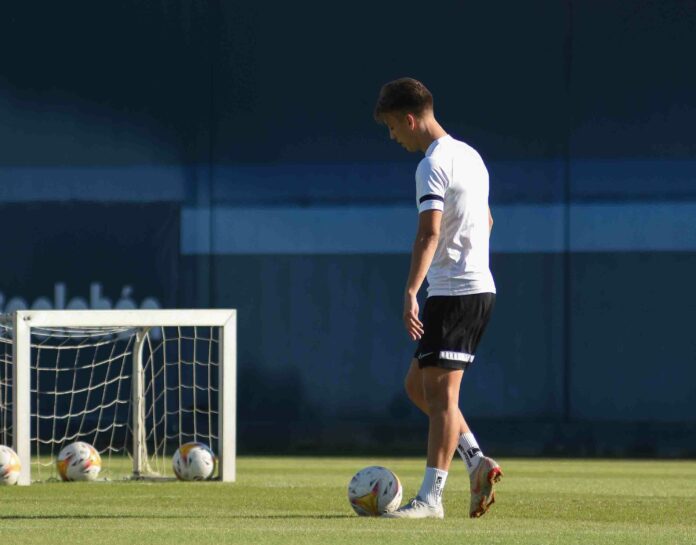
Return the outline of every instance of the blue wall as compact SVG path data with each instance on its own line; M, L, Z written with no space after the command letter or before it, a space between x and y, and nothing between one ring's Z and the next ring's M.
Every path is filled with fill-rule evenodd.
M462 390L462 406L485 443L506 453L693 455L696 451L696 343L689 323L696 296L689 282L696 274L696 102L696 73L691 69L696 15L681 1L434 3L425 14L421 4L356 2L344 8L313 2L265 7L234 1L183 1L154 5L130 0L104 6L82 1L66 5L35 0L1 8L0 47L7 53L0 76L0 213L5 223L5 266L0 271L0 302L4 310L35 305L226 306L240 309L240 449L246 450L371 448L375 439L420 453L425 420L408 406L400 385L413 348L400 327L401 297L416 220L413 174L418 159L393 144L370 116L381 83L404 74L420 78L432 89L443 126L478 149L490 167L493 214L492 267L499 293L495 316ZM430 21L428 40L400 30L413 27L416 12L420 24Z

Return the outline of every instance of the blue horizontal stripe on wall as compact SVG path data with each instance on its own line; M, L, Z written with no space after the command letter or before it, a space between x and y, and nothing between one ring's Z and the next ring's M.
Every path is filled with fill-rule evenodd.
M420 156L414 156L410 160L396 163L239 165L182 164L178 166L153 165L74 167L60 166L0 168L0 202L63 201L141 202L171 201L192 204L203 202L231 205L274 205L411 204L415 199L414 171ZM490 162L491 202L499 204L619 201L696 201L696 160L623 159L607 160L572 159L569 170L570 184L566 184L565 162L561 159L528 161L523 160Z
M34 167L0 167L0 202L8 203L17 202L67 202L88 201L111 202L181 202L185 200L187 179L196 179L195 171L200 170L198 167L143 165L107 167L100 166L90 167L66 167L56 166Z
M410 252L416 228L417 214L415 203L411 206L247 207L186 208L182 211L181 228L181 250L183 254L359 254L363 253L398 254ZM569 251L588 252L696 251L696 203L660 203L601 204L575 204L569 207L557 204L523 205L492 205L495 224L491 240L491 252L507 253L563 252L568 228Z

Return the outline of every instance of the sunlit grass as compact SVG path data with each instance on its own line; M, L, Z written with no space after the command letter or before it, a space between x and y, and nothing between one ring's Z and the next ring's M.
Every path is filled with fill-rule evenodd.
M456 459L445 490L446 520L409 521L360 518L354 515L346 499L347 483L354 472L367 465L384 464L398 474L405 488L405 498L416 493L422 475L423 459L242 457L238 462L237 483L130 482L74 483L47 482L26 487L0 487L0 544L98 543L111 544L169 544L179 542L261 544L353 544L357 542L457 544L681 544L696 543L696 461L499 460L506 474L498 489L497 502L489 514L479 520L468 519L468 479L463 465ZM128 473L128 459L119 461Z

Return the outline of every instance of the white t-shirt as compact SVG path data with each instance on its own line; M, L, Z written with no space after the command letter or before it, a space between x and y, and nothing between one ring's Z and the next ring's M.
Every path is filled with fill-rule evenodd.
M429 296L454 296L488 292L495 293L495 284L489 268L489 222L488 209L489 179L488 172L479 154L467 144L446 135L434 141L428 148L416 171L417 202L419 213L434 209L443 211L440 235L436 251L427 275Z

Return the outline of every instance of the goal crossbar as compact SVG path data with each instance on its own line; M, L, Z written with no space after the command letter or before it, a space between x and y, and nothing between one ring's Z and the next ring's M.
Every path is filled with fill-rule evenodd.
M13 446L21 461L21 470L18 485L30 485L31 478L31 329L36 328L88 328L111 327L139 328L144 331L153 327L220 327L220 349L218 413L218 436L219 480L228 482L236 480L236 309L184 309L166 310L137 309L132 310L21 310L13 314L13 405ZM140 350L133 350L134 368L140 366ZM141 412L139 394L134 389L133 400L136 404L137 414ZM136 463L140 463L141 445L133 445ZM134 433L134 441L140 441L140 433Z
M137 328L135 327L203 326L224 326L235 319L235 309L136 309L132 310L28 310L16 311L16 319L29 323L31 327L104 327L119 326Z

